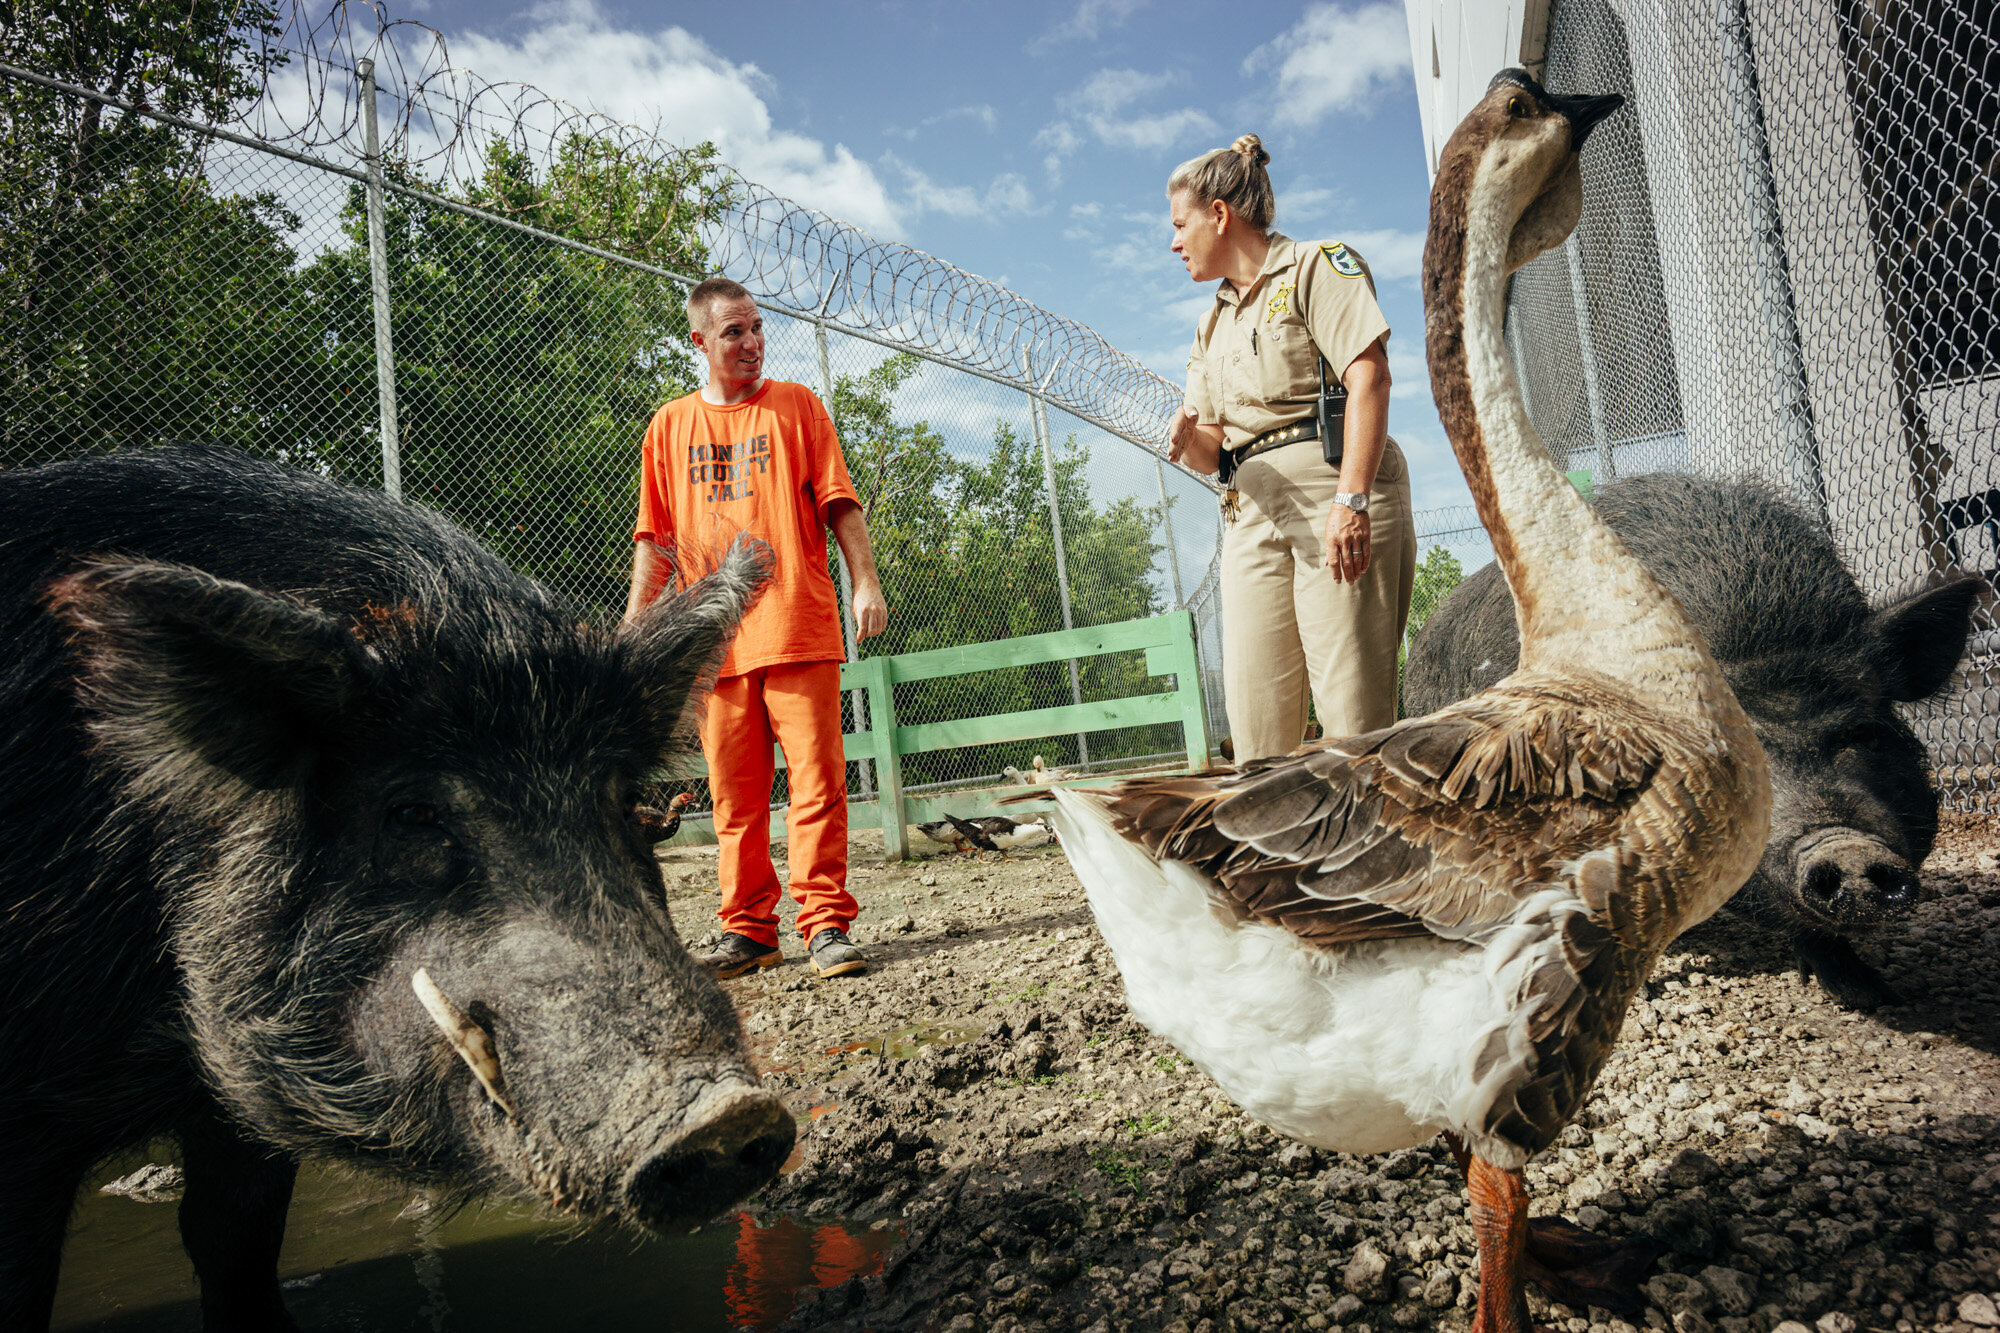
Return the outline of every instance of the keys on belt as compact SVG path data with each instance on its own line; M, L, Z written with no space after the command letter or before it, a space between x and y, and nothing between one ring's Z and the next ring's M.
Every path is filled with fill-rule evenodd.
M1234 450L1220 449L1219 475L1224 488L1220 498L1221 513L1225 522L1234 523L1240 508L1240 494L1235 484L1235 476L1242 463L1264 452L1298 442L1319 439L1318 422L1311 417L1276 429L1256 437Z

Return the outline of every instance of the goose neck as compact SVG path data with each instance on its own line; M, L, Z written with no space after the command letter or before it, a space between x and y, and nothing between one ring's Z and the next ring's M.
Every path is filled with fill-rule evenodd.
M1450 271L1438 274L1426 298L1438 297L1445 321L1436 320L1430 333L1433 378L1441 412L1483 523L1514 595L1524 668L1557 669L1574 665L1619 678L1649 694L1655 684L1683 698L1687 673L1714 674L1714 667L1678 608L1575 490L1530 422L1503 336L1508 274L1505 260L1517 210L1482 203L1473 191L1456 246L1434 240L1428 259L1455 260L1456 294ZM1435 323L1449 321L1450 305L1462 318L1458 330L1437 330Z

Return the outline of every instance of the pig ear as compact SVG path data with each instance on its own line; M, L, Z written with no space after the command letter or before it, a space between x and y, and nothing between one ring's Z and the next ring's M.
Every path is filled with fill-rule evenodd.
M368 652L344 624L320 609L184 566L103 559L58 580L49 588L48 605L72 628L81 665L79 689L96 735L135 773L165 783L196 757L259 789L281 784L331 724L366 672Z
M1904 703L1927 698L1943 688L1963 655L1971 628L1972 611L1984 582L1975 575L1960 575L1937 585L1906 596L1874 611L1868 625L1881 644L1880 667L1891 698Z
M690 725L689 712L705 695L741 619L765 589L776 565L771 547L762 541L744 534L734 540L710 572L682 590L670 585L638 616L619 629L619 641L629 667L639 685L653 731L662 738L682 732Z

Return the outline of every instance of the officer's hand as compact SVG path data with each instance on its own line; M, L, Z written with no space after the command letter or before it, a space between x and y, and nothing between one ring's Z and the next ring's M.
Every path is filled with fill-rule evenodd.
M1323 562L1337 582L1358 582L1370 564L1370 521L1367 513L1358 513L1343 504L1333 504L1323 542Z
M857 640L866 639L886 630L887 609L886 602L879 581L871 579L857 584L854 588L852 606L855 619Z
M1178 463L1195 437L1195 428L1198 422L1198 413L1196 408L1190 405L1184 405L1173 417L1170 429L1168 461Z

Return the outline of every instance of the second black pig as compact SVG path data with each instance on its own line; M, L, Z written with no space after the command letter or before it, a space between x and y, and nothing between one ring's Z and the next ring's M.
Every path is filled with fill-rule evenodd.
M1917 900L1917 870L1936 837L1938 798L1927 777L1924 748L1894 706L1929 698L1944 689L1965 648L1980 581L1962 576L1871 607L1823 529L1768 488L1654 473L1603 486L1594 503L1616 532L1682 602L1752 720L1769 759L1774 789L1772 833L1762 864L1730 908L1785 935L1801 970L1850 1007L1871 1008L1897 998L1886 980L1855 952L1847 936L1904 916ZM1515 670L1518 643L1512 602L1496 565L1469 577L1430 617L1410 652L1403 685L1406 713L1419 716L1484 688Z
M648 836L634 816L636 785L685 742L688 709L769 568L764 552L738 544L709 577L617 632L592 627L436 515L276 465L218 451L159 450L0 473L0 910L0 1328L46 1327L71 1199L90 1168L112 1151L170 1134L182 1142L187 1182L179 1217L210 1329L288 1327L275 1269L297 1159L340 1159L450 1191L511 1193L575 1216L681 1228L710 1218L772 1178L794 1141L792 1118L750 1067L731 1004L675 939Z

